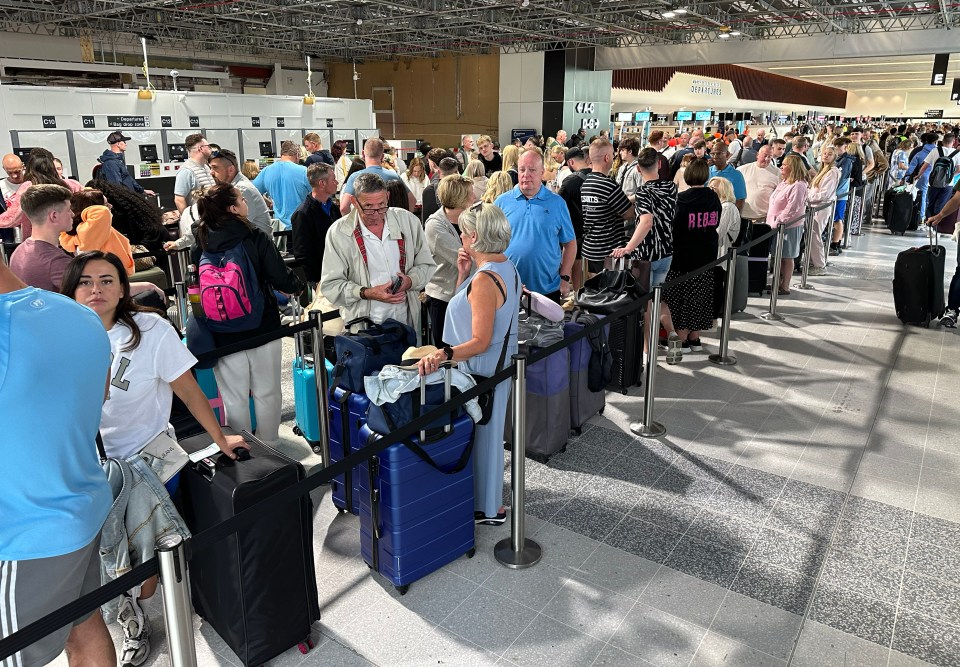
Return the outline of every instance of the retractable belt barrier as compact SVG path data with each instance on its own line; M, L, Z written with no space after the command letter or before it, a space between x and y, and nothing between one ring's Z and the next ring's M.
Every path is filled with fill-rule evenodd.
M259 502L217 525L193 536L187 543L187 558L245 527L261 516L279 510L388 448L416 435L448 414L486 393L501 383L514 378L519 365L515 362L441 405L340 459L316 473L272 496ZM51 633L91 612L159 572L158 559L153 558L134 568L129 572L0 640L0 660L7 658ZM622 308L556 343L529 356L525 363L535 363L565 347L569 347L595 332L642 309L654 296L654 291L650 291ZM268 342L315 328L317 320L287 326L272 332L198 356L198 360L206 361L263 345ZM693 271L679 276L655 289L659 290L685 282L727 261L734 254L740 254L776 234L775 230L737 248L731 248L728 254ZM319 316L319 323L340 317L336 310ZM648 381L644 400L652 402L652 388ZM651 362L656 364L655 341L651 339Z

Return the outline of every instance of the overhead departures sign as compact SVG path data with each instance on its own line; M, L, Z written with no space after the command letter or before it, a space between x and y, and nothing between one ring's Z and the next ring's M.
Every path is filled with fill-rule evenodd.
M941 54L935 54L934 63L931 79L931 86L945 86L950 54L948 53L943 53Z

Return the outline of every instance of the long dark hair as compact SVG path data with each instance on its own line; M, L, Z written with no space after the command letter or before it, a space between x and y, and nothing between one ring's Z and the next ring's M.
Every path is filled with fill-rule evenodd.
M71 199L71 207L73 215L73 227L65 233L72 236L76 236L78 227L82 221L82 212L89 207L99 205L104 206L107 202L102 192L95 189L86 189L72 194Z
M338 161L345 151L348 143L344 140L338 140L333 143L330 149L331 154L335 162Z
M125 267L119 257L112 253L106 253L98 250L84 252L74 257L66 267L61 284L61 293L73 299L86 266L90 261L101 260L108 262L115 268L123 289L123 294L116 308L114 315L114 322L120 321L131 330L131 341L121 350L126 352L136 349L140 344L142 337L142 333L134 318L134 314L140 312L153 313L163 315L160 311L139 304L132 299L130 292L130 284Z
M207 190L196 200L199 220L196 233L196 238L200 248L206 250L208 243L210 230L217 230L235 221L239 221L251 229L253 228L248 220L229 211L229 207L238 205L242 198L242 193L230 183L216 184Z
M59 176L54 163L54 156L49 150L38 147L32 149L28 156L25 168L25 180L29 180L33 184L53 184L68 187L66 182Z
M159 249L167 233L162 224L162 214L155 202L122 185L102 179L98 179L87 184L101 191L112 207L113 227L127 238L134 245L142 244L151 249Z
M391 179L386 182L386 186L388 193L388 206L391 207L401 208L405 210L409 210L409 204L408 191L403 182L398 179Z

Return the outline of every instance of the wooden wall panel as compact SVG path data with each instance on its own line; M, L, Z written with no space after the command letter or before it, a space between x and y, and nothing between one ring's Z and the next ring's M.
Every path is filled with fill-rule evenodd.
M632 90L657 92L662 91L676 71L731 81L739 99L764 101L803 105L813 108L827 107L842 108L846 105L847 90L826 86L763 71L734 65L712 65L646 68L613 71L613 87Z
M467 55L459 57L460 66L461 116L457 118L456 105L457 57L366 62L358 65L357 97L372 100L372 87L393 86L396 121L395 138L406 139L423 138L434 146L457 147L462 133L497 135L499 112L499 54ZM328 94L332 97L353 98L352 64L348 63L329 63L328 68ZM387 123L381 122L380 133L389 139L394 133Z

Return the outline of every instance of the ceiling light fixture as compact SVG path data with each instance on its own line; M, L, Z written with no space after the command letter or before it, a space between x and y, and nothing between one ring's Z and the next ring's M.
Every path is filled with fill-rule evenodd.
M673 11L677 14L686 14L688 13L688 9L684 8L678 8Z
M727 33L720 33L719 36L720 39L729 39L730 35Z
M676 15L677 14L673 11L666 11L661 14L662 18L669 19L673 19Z
M730 36L739 36L742 34L741 31L737 30L734 30L729 33Z

